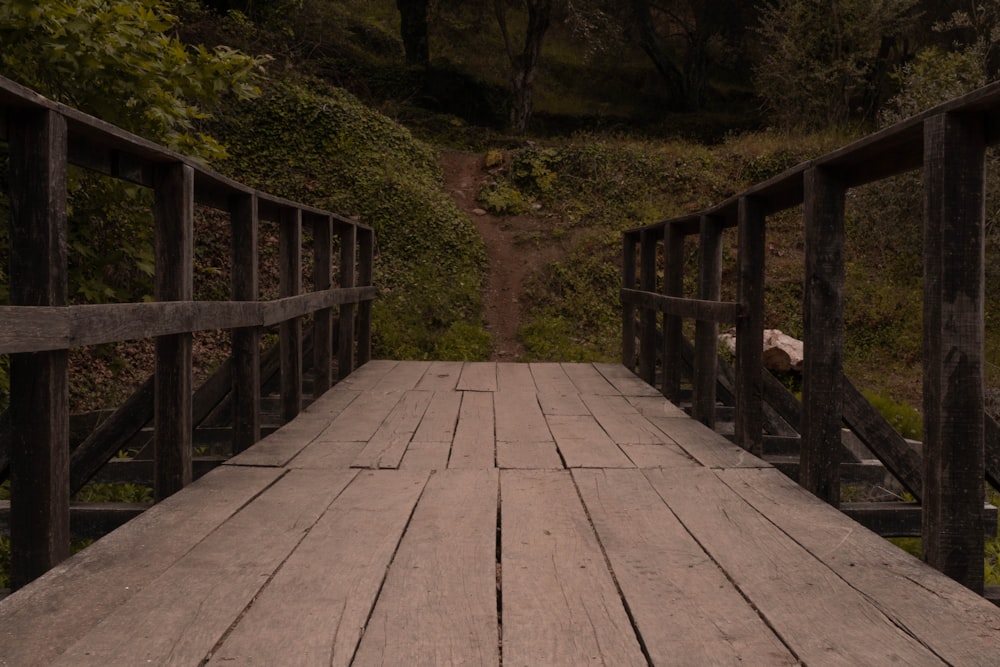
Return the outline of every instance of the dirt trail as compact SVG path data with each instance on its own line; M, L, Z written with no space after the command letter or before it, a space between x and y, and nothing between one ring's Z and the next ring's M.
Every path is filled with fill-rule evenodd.
M518 361L524 356L524 350L516 335L523 318L522 296L528 277L561 254L560 243L541 243L550 224L538 216L494 216L483 212L475 200L482 183L490 179L490 175L484 168L482 155L457 151L442 151L441 158L446 191L452 196L458 207L474 221L485 243L488 260L488 278L484 293L487 327L493 336L492 361Z

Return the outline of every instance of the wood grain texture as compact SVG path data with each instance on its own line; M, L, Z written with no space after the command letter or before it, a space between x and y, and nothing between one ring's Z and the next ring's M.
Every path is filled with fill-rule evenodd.
M688 415L680 408L663 397L646 397L638 396L636 397L628 397L629 403L642 415L646 417L655 417L689 419Z
M418 664L499 665L496 563L496 527L498 507L498 476L496 470L446 470L431 475L394 558L352 665L414 665Z
M423 417L434 393L423 391L407 391L369 440L366 446L352 463L352 467L371 468L398 468L408 445Z
M770 464L753 455L702 424L689 419L650 416L646 418L673 441L679 444L685 452L706 468L752 467L771 467Z
M324 309L314 313L313 334L313 397L319 397L332 386L332 376L331 371L333 340L333 309ZM332 278L333 264L332 245L333 221L330 216L310 217L313 239L313 291L322 292L331 288L333 284Z
M656 388L637 377L619 364L596 363L593 364L618 391L624 396L663 396Z
M368 443L362 442L350 442L326 441L317 439L311 442L289 461L285 465L290 468L323 469L348 469Z
M496 447L496 464L498 468L511 469L561 469L565 467L554 441L531 441L527 442L511 441L498 441Z
M616 444L664 444L671 441L660 430L646 420L623 396L605 396L583 395L581 398L593 416Z
M804 177L805 199L804 206L806 258L804 304L804 357L802 401L800 484L835 507L840 499L839 467L843 399L841 390L844 350L844 224L845 188L837 175L829 170L813 168L806 171Z
M182 495L171 497L149 509L139 517L57 567L31 585L6 598L0 606L0 664L23 667L49 665L74 642L146 587L205 537L278 478L282 472L275 469L223 467L208 474L185 489Z
M355 471L319 471L293 470L227 521L141 591L121 606L61 655L54 665L75 665L142 664L152 660L164 665L189 665L201 662L250 603L329 505L354 477Z
M302 403L303 356L302 343L302 321L298 318L293 318L279 323L279 335L281 379L281 415L283 420L290 421L301 411ZM284 211L279 222L278 234L279 240L279 293L281 297L295 297L302 293L302 212L298 208Z
M560 364L568 377L569 377L579 394L606 396L616 396L621 394L592 364L569 363Z
M433 361L419 381L415 388L423 390L441 391L452 390L456 388L461 373L463 362L441 361Z
M569 377L561 364L551 363L531 363L530 367L533 379L537 388L539 402L544 415L588 415L589 411L583 404L579 397L577 388Z
M799 664L795 658L768 627L672 513L638 470L574 470L573 477L641 635L653 664L768 665Z
M683 467L700 466L700 464L696 461L679 446L674 444L621 444L620 447L636 467L641 468Z
M763 391L761 371L763 364L764 303L766 260L766 233L765 218L758 201L743 196L739 201L738 264L738 299L743 308L743 316L736 321L735 399L735 442L757 456L763 455Z
M601 427L597 420L591 416L548 416L546 420L566 466L571 468L580 467L634 467L631 461Z
M447 468L451 447L451 441L433 441L427 442L414 439L407 448L399 467L402 470L443 470Z
M335 389L341 388L346 389L363 390L372 389L394 369L398 366L400 362L391 360L374 360L367 363L340 380L337 384Z
M160 501L191 482L192 430L192 337L190 333L157 337L155 354L154 441L154 496ZM194 170L188 165L176 163L161 167L156 171L154 188L155 254L154 297L159 301L185 301L193 298L193 248Z
M371 228L357 227L358 251L359 258L358 275L358 284L364 286L373 286L375 234ZM371 358L372 342L372 313L373 305L371 300L363 300L357 306L358 315L357 334L357 356L356 363L360 365L368 362Z
M843 665L876 664L943 664L941 660L913 637L900 628L862 593L856 590L731 490L710 470L676 470L659 469L642 472L685 527L698 537L700 544L796 656L806 664Z
M357 310L355 305L349 303L341 305L338 318L339 329L338 342L338 378L342 379L348 376L354 369L356 360L356 335L355 318ZM341 287L355 287L357 283L357 228L352 225L340 227L340 268L338 276Z
M648 310L660 312L672 317L688 318L725 324L730 324L737 321L743 308L740 303L676 297L636 290L622 290L620 294L621 301Z
M835 510L809 497L808 493L774 470L730 470L717 473L726 484L805 548L866 597L897 625L917 637L947 663L959 665L989 665L1000 653L1000 609L871 532L841 518Z
M419 442L441 442L450 444L454 436L461 404L462 394L456 391L440 390L434 392L412 440Z
M448 465L449 468L492 468L495 464L495 429L493 399L493 394L487 392L467 391L462 393L462 401Z
M979 562L983 546L982 519L984 484L984 426L983 422L984 338L985 130L983 117L976 115L943 115L930 118L925 122L924 159L925 167L924 298L924 449L923 454L924 560L978 592L983 591L983 569Z
M679 315L664 312L662 320L663 332L663 369L662 394L672 401L679 401L683 366L682 362L683 322ZM663 230L664 238L664 259L665 263L663 283L663 292L665 296L673 298L682 298L684 294L685 236L677 225L665 225Z
M11 587L23 586L69 556L69 493L70 479L68 355L64 350L34 354L17 354L10 357L10 468L13 503L11 521ZM10 301L17 306L65 306L67 298L67 127L63 118L52 112L12 114L9 161L10 211Z
M525 471L501 470L501 556L503 611L502 635L504 664L516 665L571 664L643 665L647 664L593 531L568 471Z
M358 441L369 441L404 395L405 391L395 391L383 392L372 390L362 392L355 398L350 397L350 392L342 390L337 394L344 393L342 400L345 407L329 424L320 439L328 441L353 442Z
M512 363L502 363L497 365L497 392L526 392L534 394L537 390L528 364Z
M417 361L398 365L392 372L380 378L373 388L374 392L389 392L413 390L421 381L431 366L431 362Z
M495 433L497 442L549 442L553 441L537 398L533 392L499 391L494 396L494 404L496 424Z
M493 362L469 362L464 364L457 388L461 391L494 392L498 390L497 372L497 364Z
M638 376L652 385L655 381L657 349L656 343L657 325L656 312L649 308L639 308L639 363ZM657 290L656 268L658 244L662 236L654 230L643 230L640 235L640 246L639 277L640 289L644 292L651 293ZM621 298L625 298L624 291Z
M333 503L291 555L274 578L255 600L219 648L213 652L209 665L269 665L288 664L341 666L350 664L408 519L426 482L427 473L409 474L373 471L361 473Z
M238 453L245 450L260 439L260 331L256 326L233 329L231 334L232 352L231 402L233 407L233 452ZM259 300L259 222L258 201L254 195L242 195L230 198L231 240L231 259L232 263L231 292L232 300L255 301Z
M636 306L622 300L622 364L633 371L636 366L636 340L637 336L636 323ZM633 290L639 287L636 283L637 273L636 251L638 238L638 233L624 233L623 238L623 245L622 290Z

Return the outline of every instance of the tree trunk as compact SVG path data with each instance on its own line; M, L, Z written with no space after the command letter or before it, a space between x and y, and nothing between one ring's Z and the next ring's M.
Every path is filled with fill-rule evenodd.
M428 0L395 0L400 14L400 33L405 53L406 62L412 65L427 66L429 62L429 47L427 17Z
M651 9L649 0L631 0L633 18L639 45L651 60L659 73L666 83L672 99L676 101L677 106L682 108L686 106L688 101L684 75L663 51L660 45L652 17Z
M539 62L543 40L551 22L554 0L527 0L528 19L523 50L518 54L514 53L509 35L504 8L504 0L495 0L496 17L502 31L511 65L511 78L512 102L510 118L511 130L517 133L524 133L533 111L534 82Z

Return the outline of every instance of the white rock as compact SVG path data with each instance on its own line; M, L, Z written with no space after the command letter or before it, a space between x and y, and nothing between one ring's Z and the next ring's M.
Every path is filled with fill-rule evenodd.
M770 370L783 371L793 370L798 371L802 370L804 354L802 342L776 329L764 330L763 365ZM735 354L736 348L736 337L734 329L720 335L719 340L724 343L731 353Z

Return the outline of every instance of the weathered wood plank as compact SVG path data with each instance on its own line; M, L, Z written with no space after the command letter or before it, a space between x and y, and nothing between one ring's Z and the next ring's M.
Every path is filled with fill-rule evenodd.
M624 396L663 396L657 389L639 378L619 364L595 363L594 365L615 388Z
M657 319L655 311L648 308L639 308L639 367L638 374L642 379L651 384L655 382L657 348L656 350ZM661 235L654 230L647 229L640 232L640 259L639 274L640 290L649 293L655 292L657 288L656 272L657 246ZM624 289L621 298L625 300L626 296Z
M141 591L221 524L283 474L278 469L222 467L208 474L185 489L184 493L165 500L24 588L4 600L0 608L0 664L29 667L49 665L66 649L121 605Z
M701 465L696 461L680 447L674 444L620 444L621 448L637 468L650 468L696 466Z
M924 447L923 454L924 560L977 592L983 591L983 569L979 559L983 549L982 519L984 486L984 355L985 126L981 115L939 115L926 120L924 130L925 229L924 234Z
M710 468L749 467L771 467L770 464L753 455L702 424L691 419L648 416L647 419L703 466Z
M279 335L281 378L281 413L284 420L289 421L295 418L301 410L302 404L303 353L302 348L302 323L300 318L293 318L279 323ZM302 213L300 209L289 209L282 212L278 230L279 244L279 295L284 298L298 296L302 291Z
M238 453L245 450L260 439L260 329L256 327L246 327L231 330L232 356L231 399L233 414L233 452ZM243 195L230 198L232 276L231 281L231 294L234 301L257 301L259 297L259 219L258 202L255 195Z
M570 664L643 665L647 664L606 563L568 471L523 471L501 470L501 570L503 610L502 637L504 665Z
M357 226L357 234L359 263L357 280L359 285L366 286L373 286L374 260L374 231L370 228ZM357 332L357 364L365 364L370 360L372 345L372 300L363 300L357 306L358 317Z
M621 290L620 298L622 302L659 312L671 317L698 319L704 321L726 324L736 323L742 312L741 304L733 302L726 302L668 296L659 294L634 290Z
M631 370L636 369L636 309L634 304L622 301L622 364ZM623 249L622 290L633 290L637 287L636 280L637 276L636 261L637 233L624 233L623 238Z
M416 386L415 389L436 391L455 390L460 376L463 364L462 362L440 361L433 361Z
M573 476L643 641L644 646L653 664L706 665L742 664L755 665L800 664L681 524L638 470L574 470Z
M578 393L583 394L606 396L616 396L621 394L592 364L574 363L562 364L563 369L576 388Z
M355 304L343 304L340 308L338 321L339 325L338 368L339 380L347 377L354 368L356 359L355 352L356 335L355 326L355 318L357 310ZM357 245L357 228L352 225L345 225L340 228L340 264L339 279L341 287L353 287L357 285L356 265Z
M322 469L342 469L350 468L352 463L366 446L367 442L349 442L327 441L317 439L311 442L289 461L284 466L291 468Z
M374 386L374 391L389 392L413 390L420 382L431 366L431 362L423 361L412 361L397 365L392 371L381 378Z
M154 494L159 501L191 483L192 429L192 334L177 334L158 337L156 341L155 364L156 370L154 407ZM184 301L193 299L193 248L194 170L181 162L157 168L154 180L155 262L154 298L158 301Z
M407 448L399 467L402 470L443 470L447 468L448 461L451 448L451 441L432 441L428 442L413 440Z
M494 405L496 420L495 434L497 442L553 442L536 395L532 392L501 391L494 394Z
M743 308L743 315L736 322L735 403L735 442L757 456L763 455L763 391L761 370L763 363L764 300L766 259L766 235L765 218L758 201L743 196L739 201L738 276L739 300Z
M683 410L663 397L639 397L628 397L629 403L641 414L646 417L680 418L685 419L690 418Z
M553 415L546 418L551 432L567 467L604 467L611 468L634 467L631 461L605 432L593 416L561 416Z
M583 395L581 398L599 424L617 444L664 444L670 442L659 429L645 419L623 396L603 396Z
M355 471L321 471L293 470L222 525L145 588L122 605L67 650L54 664L79 666L92 665L157 663L167 665L197 665L206 657L329 505L354 477Z
M514 441L498 441L496 455L498 468L509 469L561 469L565 467L557 449L555 442L551 441L526 442Z
M847 665L896 663L930 665L944 663L917 640L899 627L863 594L855 589L757 511L709 470L660 469L642 471L681 522L792 651L804 664Z
M343 390L336 392L331 392L333 400L325 404L324 412L305 413L268 436L261 440L249 449L229 459L225 465L254 466L285 466L292 460L308 445L315 440L327 442L333 441L338 434L336 430L329 431L355 402L360 396L359 392ZM343 437L340 441L348 442L368 440L366 438L357 438Z
M401 362L390 360L373 360L360 367L345 377L342 377L335 387L335 391L340 389L363 390L372 389Z
M345 442L361 441L368 442L405 394L404 391L381 392L373 390L362 392L355 398L350 397L351 392L342 390L335 393L345 395L338 404L344 406L341 412L335 416L327 428L320 436L319 440ZM322 414L328 414L329 410L336 409L330 405Z
M538 390L535 384L528 364L514 363L499 363L497 366L497 378L498 392L525 392L534 393Z
M313 334L313 396L319 397L332 386L331 364L332 360L333 336L332 321L333 313L332 309L324 309L314 313ZM313 288L315 292L321 292L332 288L333 257L332 252L333 219L329 216L310 216L312 227L314 260L313 275Z
M530 368L538 393L538 400L544 415L588 415L589 411L583 404L579 397L577 388L566 374L565 369L558 363L531 363Z
M424 415L433 396L433 392L419 391L407 391L369 440L367 445L352 463L352 467L369 468L398 468L405 451Z
M352 664L359 665L403 665L424 664L499 665L496 542L498 503L498 475L496 470L446 470L434 474L428 481L395 557Z
M717 473L727 485L862 594L895 624L914 636L946 662L955 665L990 665L1000 653L1000 609L867 530L843 520L835 510L809 497L808 493L776 471L758 470L730 470Z
M468 391L462 393L462 402L448 465L449 468L492 468L495 464L495 428L493 400L494 394L488 392Z
M414 442L444 442L450 444L454 436L459 414L463 394L457 391L447 390L434 391L429 404L417 429L413 436Z
M497 364L493 362L468 362L463 365L462 372L456 388L461 391L495 392L498 388L497 373Z
M663 365L662 394L672 401L679 400L683 366L682 362L683 322L680 316L665 312L662 319L663 333ZM664 295L673 298L680 298L684 296L685 236L677 225L664 225L664 254L665 264L663 284Z
M10 358L10 475L13 500L11 523L11 587L16 589L39 576L69 556L70 525L69 502L70 473L68 356L65 350L32 354L16 354ZM64 119L52 112L12 114L10 146L10 301L17 306L65 306L67 297L67 225L66 221L67 131Z
M219 648L214 651L209 665L280 665L290 661L304 665L349 666L408 519L426 482L427 473L396 473L374 471L361 473L333 503L283 565L275 577L256 599ZM317 563L330 563L332 567L317 567Z
M804 350L802 432L800 484L835 507L839 502L840 494L839 474L842 409L841 380L843 376L844 316L844 225L845 189L837 175L826 169L810 168L804 175L805 201L804 206L806 262L804 302Z

